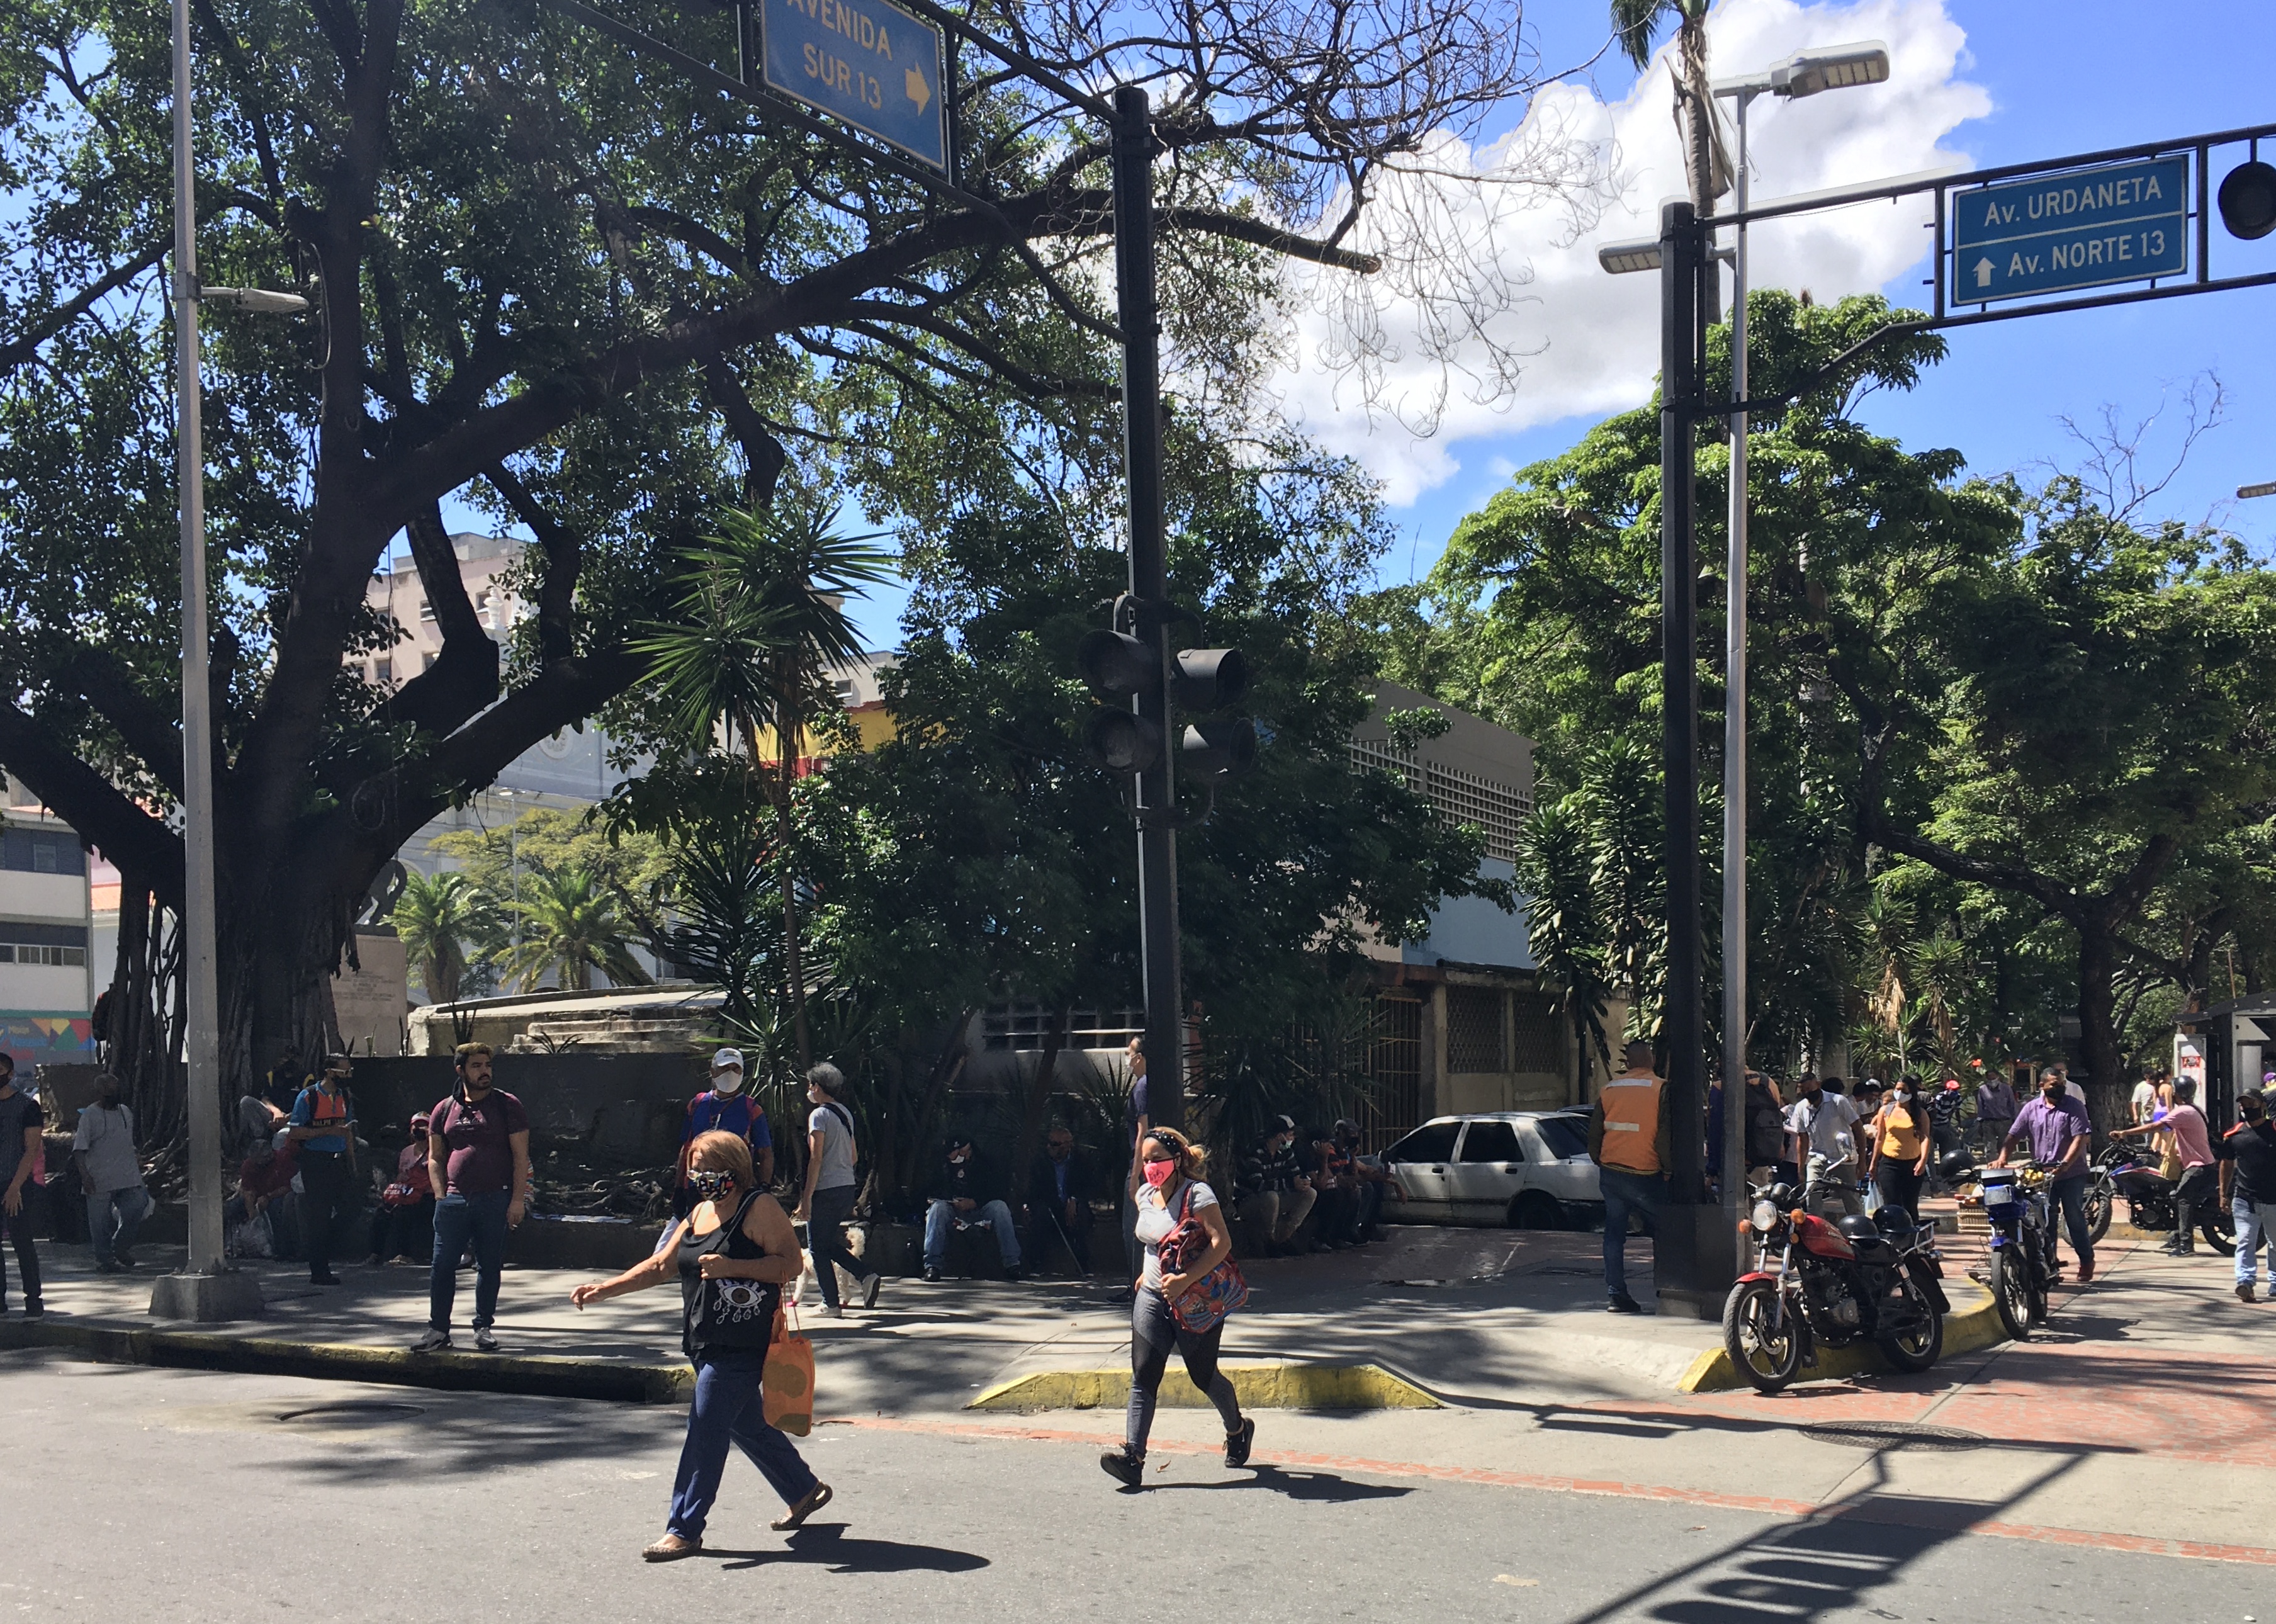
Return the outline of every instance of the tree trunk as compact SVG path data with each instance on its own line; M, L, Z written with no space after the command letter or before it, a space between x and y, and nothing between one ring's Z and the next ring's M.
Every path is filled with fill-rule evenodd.
M2126 1091L2121 1072L2123 1055L2114 1017L2118 945L2110 931L2084 926L2079 930L2078 971L2082 1058L2087 1074L2083 1081L2092 1118L2105 1130L2123 1121Z

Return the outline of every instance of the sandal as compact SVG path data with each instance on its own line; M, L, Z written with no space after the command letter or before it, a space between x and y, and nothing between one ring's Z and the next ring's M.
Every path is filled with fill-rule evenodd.
M809 1516L828 1505L833 1498L833 1490L825 1483L817 1482L814 1489L780 1518L770 1523L770 1527L778 1531L788 1531L799 1529Z
M691 1540L674 1533L668 1533L642 1550L642 1559L652 1563L670 1561L692 1556L701 1552L702 1545L700 1538Z

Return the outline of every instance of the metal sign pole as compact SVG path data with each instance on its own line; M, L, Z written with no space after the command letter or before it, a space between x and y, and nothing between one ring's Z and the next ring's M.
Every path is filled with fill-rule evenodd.
M1157 679L1133 698L1137 713L1154 723L1165 742L1157 762L1138 776L1138 873L1150 1121L1176 1128L1184 1126L1185 1056L1177 893L1174 770L1177 740L1171 736L1167 702L1170 654L1166 619L1145 609L1167 603L1168 590L1162 486L1158 334L1151 170L1155 147L1148 93L1141 87L1117 88L1111 154L1119 326L1122 336L1130 595L1142 607L1134 632L1153 651Z
M1748 414L1741 409L1729 418L1730 444L1727 537L1722 953L1723 962L1723 1143L1712 1149L1719 1162L1723 1210L1726 1221L1734 1227L1745 1200L1746 1075L1748 1023L1748 615L1749 539ZM1747 316L1748 270L1746 227L1742 220L1735 228L1731 341L1731 398L1743 403L1748 391ZM1742 92L1736 99L1737 149L1734 201L1741 216L1748 205L1747 113L1750 97Z

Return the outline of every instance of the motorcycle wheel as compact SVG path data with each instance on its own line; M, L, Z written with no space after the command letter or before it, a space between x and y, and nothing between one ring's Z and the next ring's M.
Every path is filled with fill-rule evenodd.
M2233 1215L2227 1211L2216 1211L2206 1216L2200 1223L2199 1229L2207 1243L2214 1252L2225 1256L2234 1256L2237 1248Z
M2115 1199L2114 1182L2106 1172L2098 1172L2091 1180L2083 1200L2090 1240L2099 1243L2105 1236L2113 1220Z
M1927 1317L1924 1326L1908 1336L1894 1336L1878 1339L1878 1345L1890 1365L1900 1372L1912 1374L1923 1373L1933 1367L1940 1357L1944 1332L1943 1317L1927 1299L1916 1282L1907 1279L1906 1293Z
M2027 1269L2016 1248L2003 1247L1992 1254L1990 1285L1998 1315L2009 1339L2017 1341L2028 1340L2033 1319L2030 1311Z
M1801 1365L1801 1339L1790 1311L1779 1312L1779 1291L1772 1282L1759 1280L1739 1283L1726 1299L1723 1318L1724 1345L1734 1368L1763 1394L1776 1394L1792 1382Z

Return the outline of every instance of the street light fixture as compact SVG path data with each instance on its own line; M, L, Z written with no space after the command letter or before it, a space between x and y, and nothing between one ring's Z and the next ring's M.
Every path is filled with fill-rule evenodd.
M2239 498L2247 499L2276 495L2276 481L2245 485L2238 488L2236 494Z
M221 1189L221 1061L217 970L216 868L207 573L205 550L198 311L201 302L262 314L305 314L312 306L300 295L201 285L196 263L189 0L171 0L175 257L171 289L177 328L178 487L180 517L185 898L182 915L190 1193L187 1263L182 1272L157 1279L149 1309L156 1317L212 1322L257 1317L263 1305L256 1278L232 1268L224 1256Z
M1748 737L1747 733L1748 415L1742 409L1731 414L1726 572L1726 685L1724 804L1723 1013L1724 1142L1719 1148L1724 1212L1734 1220L1744 1196L1747 1036L1747 834ZM1713 84L1713 95L1734 102L1736 117L1735 214L1731 345L1732 398L1735 405L1746 402L1749 388L1747 317L1748 277L1746 210L1749 203L1747 112L1753 99L1764 94L1794 100L1826 91L1885 82L1892 72L1888 50L1881 42L1866 42L1796 53L1760 75Z
M1643 241L1600 246L1597 254L1601 268L1611 275L1660 270L1662 263L1661 243L1657 239Z

